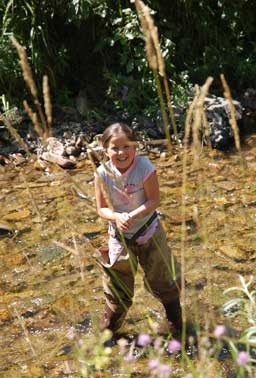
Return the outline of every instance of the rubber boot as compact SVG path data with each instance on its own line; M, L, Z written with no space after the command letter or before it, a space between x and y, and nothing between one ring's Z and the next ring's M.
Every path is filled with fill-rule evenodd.
M179 298L176 299L176 300L168 304L164 304L164 306L166 313L168 321L170 322L174 329L174 331L172 331L172 326L171 328L170 326L173 337L176 338L180 339L182 335L183 326L181 308ZM197 347L198 342L197 337L198 339L197 331L194 325L189 321L186 322L185 336L186 336L185 342L185 346L186 350L187 348L191 350Z
M124 320L126 313L123 311L120 312L120 309L118 312L117 306L112 305L114 309L112 309L106 304L101 318L100 320L99 327L101 331L107 329L111 330L113 334L120 328Z
M167 320L172 324L170 324L173 335L173 336L177 336L180 337L182 332L182 316L180 302L178 297L177 299L167 304L163 304L164 307L166 312Z

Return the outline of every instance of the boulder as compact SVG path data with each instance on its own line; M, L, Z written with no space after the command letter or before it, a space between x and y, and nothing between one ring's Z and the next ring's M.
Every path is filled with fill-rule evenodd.
M64 148L63 143L60 142L57 138L53 137L49 137L47 140L47 151L48 151L54 154L61 156L64 154Z
M209 134L212 147L217 149L224 150L228 148L234 144L234 133L229 121L230 117L230 109L228 101L224 98L211 95L205 98L205 107L206 115L208 123L210 135ZM235 116L239 126L243 116L243 108L240 102L233 100L233 104L235 109Z

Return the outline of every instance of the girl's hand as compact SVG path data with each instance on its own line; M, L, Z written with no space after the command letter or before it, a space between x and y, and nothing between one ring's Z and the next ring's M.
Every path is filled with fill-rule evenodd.
M118 229L123 232L129 229L132 225L132 219L129 215L128 213L116 213L116 224Z

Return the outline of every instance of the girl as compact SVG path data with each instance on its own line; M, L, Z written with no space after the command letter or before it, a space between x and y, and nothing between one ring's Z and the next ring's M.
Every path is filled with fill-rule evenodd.
M180 268L167 245L166 236L156 212L160 200L158 178L153 164L144 156L136 155L136 143L132 130L124 123L115 123L107 128L102 136L102 145L109 160L98 168L95 178L95 188L97 208L99 216L109 221L109 235L108 252L100 261L105 273L103 281L104 292L106 301L104 312L100 324L101 330L108 328L114 333L119 329L132 302L134 291L134 279L139 262L144 272L144 283L147 290L160 300L165 309L168 320L177 332L181 332L181 310L179 298L180 284ZM104 247L100 251L103 255Z

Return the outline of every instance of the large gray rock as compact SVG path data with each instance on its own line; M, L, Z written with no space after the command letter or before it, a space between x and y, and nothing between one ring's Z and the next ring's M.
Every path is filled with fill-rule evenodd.
M225 98L212 95L208 95L205 99L204 105L209 131L210 142L213 148L224 150L228 148L234 144L234 133L229 121L230 117L230 109L228 101ZM180 106L176 104L177 105L173 105L178 135L181 141L184 137L184 131L187 111L187 107ZM159 111L156 116L154 132L158 133L156 137L160 138L165 136L163 122L161 112ZM239 101L233 100L233 104L235 108L235 116L239 126L242 120L243 114L243 107ZM206 139L204 130L201 130L202 139L203 143L206 143ZM190 98L188 104L192 102L194 96L194 92L189 95ZM170 123L169 125L170 133L173 134L173 129Z
M205 99L205 110L209 128L210 138L211 144L213 148L224 150L233 145L234 141L234 133L232 128L230 124L230 107L228 101L224 98L211 95ZM233 103L235 110L235 115L238 125L242 119L243 115L243 109L241 103L233 99Z

